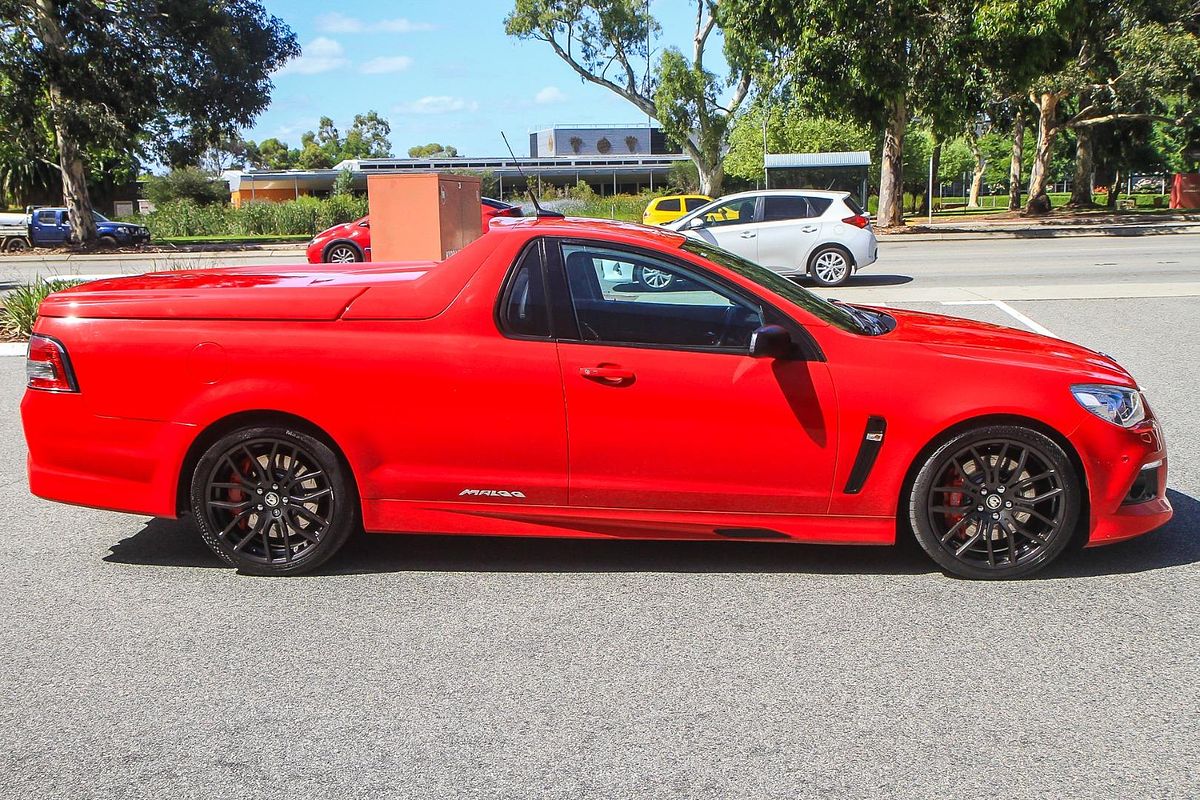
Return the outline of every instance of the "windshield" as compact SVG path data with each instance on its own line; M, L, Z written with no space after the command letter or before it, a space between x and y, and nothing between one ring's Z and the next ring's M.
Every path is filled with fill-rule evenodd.
M801 308L828 323L849 332L858 333L867 332L857 316L847 307L835 304L820 297L789 280L748 260L727 251L700 241L688 238L682 246L686 250L718 264L760 285L785 298Z

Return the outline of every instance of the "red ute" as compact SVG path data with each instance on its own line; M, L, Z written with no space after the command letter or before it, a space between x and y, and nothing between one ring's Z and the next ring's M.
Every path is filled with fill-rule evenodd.
M250 573L295 573L321 565L354 530L543 536L753 540L886 545L910 525L928 554L950 572L976 578L1021 576L1044 566L1074 543L1102 544L1145 533L1170 519L1163 437L1133 378L1110 358L1081 346L996 326L933 315L830 303L749 261L670 232L616 223L539 219L495 224L488 233L442 264L350 266L337 270L269 267L162 273L99 281L52 294L42 305L29 352L29 384L22 406L32 492L47 499L149 515L190 517L218 556ZM666 271L679 283L670 295L645 292L627 280L636 268Z
M309 263L349 263L371 261L371 248L369 216L355 221L334 226L317 234L307 246L306 255ZM481 203L482 230L486 232L492 219L499 217L522 217L521 207L488 198L482 198Z

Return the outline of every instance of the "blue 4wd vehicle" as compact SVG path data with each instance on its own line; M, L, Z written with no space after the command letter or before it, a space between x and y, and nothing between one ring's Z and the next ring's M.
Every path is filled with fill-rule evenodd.
M4 227L0 232L0 249L10 252L18 251L30 246L39 247L58 247L67 243L70 234L68 210L64 208L40 208L32 210L21 225ZM149 241L150 235L148 228L135 224L111 221L98 213L94 213L98 236L98 243L102 246L114 247L141 244Z

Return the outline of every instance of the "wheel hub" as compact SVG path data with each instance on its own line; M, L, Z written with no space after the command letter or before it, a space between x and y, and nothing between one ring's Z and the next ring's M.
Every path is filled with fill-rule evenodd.
M992 494L987 496L985 503L988 509L994 511L999 510L1003 502L998 494Z

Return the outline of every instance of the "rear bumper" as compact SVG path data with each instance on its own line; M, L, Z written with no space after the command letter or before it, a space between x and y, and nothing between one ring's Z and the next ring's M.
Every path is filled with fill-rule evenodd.
M22 421L29 452L27 463L30 490L38 497L55 501L110 510L166 517L177 517L178 465L196 433L194 426L146 420L136 420L94 415L87 409L83 396L27 390L21 406Z

